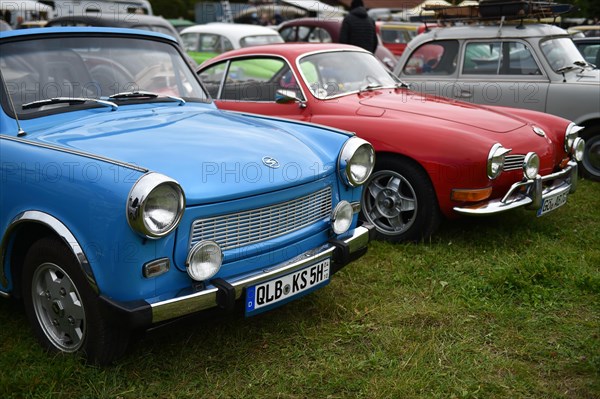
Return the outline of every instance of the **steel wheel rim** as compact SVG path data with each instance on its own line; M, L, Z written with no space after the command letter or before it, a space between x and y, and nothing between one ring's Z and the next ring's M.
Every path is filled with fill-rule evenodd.
M44 263L35 271L32 281L32 296L33 306L39 325L50 342L58 349L65 352L75 352L82 346L86 330L86 322L85 313L78 290L66 272L58 266L52 263Z
M418 203L416 194L414 189L407 179L395 172L391 171L380 171L373 175L363 192L363 206L365 216L370 223L374 224L379 231L385 234L394 235L403 234L411 228L415 221L417 215Z

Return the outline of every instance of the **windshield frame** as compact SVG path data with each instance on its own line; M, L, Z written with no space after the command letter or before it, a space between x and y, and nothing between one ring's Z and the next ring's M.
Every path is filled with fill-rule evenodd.
M40 34L29 34L7 37L3 37L0 43L0 47L8 43L29 42L34 41L81 38L89 38L100 39L115 38L159 42L170 46L179 56L181 60L181 68L186 68L189 72L188 77L196 82L204 97L181 97L187 102L205 103L208 104L214 102L210 96L194 70L189 64L186 59L185 54L177 42L171 39L153 35L137 34L113 32L98 32L84 31L78 32L70 31L68 32L56 32ZM64 113L104 107L103 105L92 102L48 109L40 109L36 111L26 112L19 112L13 106L14 102L9 97L9 90L3 75L0 90L0 104L5 114L12 118L15 118L15 111L19 120L26 120ZM119 105L125 106L129 105L155 103L173 103L173 100L167 96L160 95L156 98L141 100L119 101ZM172 58L173 53L169 54Z
M330 49L326 50L318 50L304 53L296 58L295 63L296 68L309 92L316 100L329 100L359 93L362 91L360 89L346 91L338 94L321 97L316 94L312 89L310 84L301 66L301 62L307 58L316 55L331 53L357 53L372 57L386 74L394 83L388 85L386 84L371 90L393 89L397 88L401 81L398 77L386 69L384 65L371 53L363 50L347 49ZM365 87L368 83L365 80Z

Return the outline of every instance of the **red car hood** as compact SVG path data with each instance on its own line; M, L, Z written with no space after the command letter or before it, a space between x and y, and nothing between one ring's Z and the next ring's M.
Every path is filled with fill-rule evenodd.
M486 130L497 133L503 133L512 131L526 125L523 120L480 106L444 98L423 95L410 91L380 91L367 94L359 101L361 105L395 111L405 114L403 118L410 118L417 114L421 118L432 118L431 124L442 124L448 122L452 122Z

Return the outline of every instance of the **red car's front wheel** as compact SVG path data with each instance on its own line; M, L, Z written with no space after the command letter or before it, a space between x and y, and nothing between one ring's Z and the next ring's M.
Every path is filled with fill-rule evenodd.
M428 238L437 229L441 217L434 190L426 173L420 166L409 160L382 156L378 158L375 172L366 183L363 193L363 203L362 217L376 227L378 238L394 242L407 241L417 241Z

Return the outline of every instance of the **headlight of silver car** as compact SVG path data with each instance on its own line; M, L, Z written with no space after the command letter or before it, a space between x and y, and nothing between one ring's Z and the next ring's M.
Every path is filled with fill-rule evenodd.
M338 162L338 167L342 178L347 185L354 187L364 184L371 174L375 164L375 153L373 148L370 143L357 137L352 137L344 144Z
M161 174L152 172L144 175L135 183L129 194L127 205L127 217L129 225L137 232L143 236L152 239L156 239L165 236L175 229L179 223L183 214L185 206L185 198L181 186L174 180Z
M528 179L535 179L539 171L540 160L538 156L535 152L529 152L525 157L523 164L523 170L524 176Z
M579 132L584 128L579 126L574 123L570 123L567 128L566 131L565 135L564 146L565 152L570 153L570 152L573 147L574 142L576 138L577 138L579 133Z
M505 149L501 144L497 143L492 146L492 147L488 155L487 164L487 174L490 179L494 179L498 177L501 173L504 165L505 159L505 155L511 151L511 149Z

